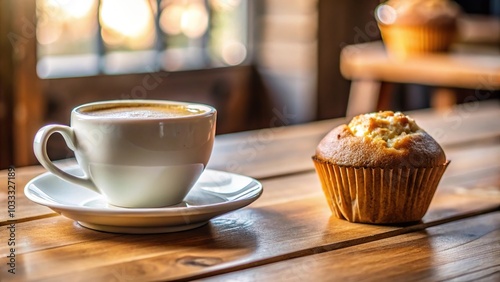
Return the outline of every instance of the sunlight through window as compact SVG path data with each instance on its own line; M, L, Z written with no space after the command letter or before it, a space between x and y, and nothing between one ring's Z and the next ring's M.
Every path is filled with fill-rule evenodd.
M164 70L175 71L230 66L241 64L248 58L248 20L249 6L246 0L79 0L36 0L37 10L37 73L42 78L47 78L145 72Z

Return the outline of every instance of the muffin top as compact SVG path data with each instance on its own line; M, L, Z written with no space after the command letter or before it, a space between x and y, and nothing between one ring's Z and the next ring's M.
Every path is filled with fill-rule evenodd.
M441 25L454 24L460 12L459 5L449 0L390 0L379 5L375 11L375 17L379 24L389 25L393 24L406 25L425 25L429 24L434 25Z
M340 125L328 133L321 141L317 147L315 157L320 160L343 166L396 168L401 167L431 167L441 165L446 162L446 157L441 147L429 134L419 127L412 118L399 112L385 111L365 114L354 117L348 125Z

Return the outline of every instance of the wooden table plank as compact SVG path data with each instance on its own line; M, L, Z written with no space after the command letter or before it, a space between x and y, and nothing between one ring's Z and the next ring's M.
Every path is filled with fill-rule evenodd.
M413 231L415 229L355 224L329 217L328 211L318 213L318 209L314 210L321 202L307 199L280 205L277 210L273 207L262 209L247 209L219 219L198 230L179 233L143 236L135 235L119 235L104 233L99 234L62 221L67 220L61 217L39 220L44 222L32 222L21 225L18 230L27 232L40 232L40 224L47 226L47 220L62 220L54 223L65 228L58 227L45 231L44 242L64 240L66 245L61 247L47 246L42 250L17 254L19 270L15 278L21 281L52 279L59 281L82 281L90 279L104 280L115 274L127 274L127 279L165 280L187 278L196 275L209 275L222 271L240 269L262 264L266 264L295 257L306 256L319 252L332 250L382 239ZM302 214L295 213L296 207L313 210ZM285 225L276 228L276 222ZM64 265L64 268L53 268L58 265ZM320 218L313 220L309 220L314 216ZM289 212L286 217L281 212ZM264 223L256 224L257 220ZM71 277L81 277L76 280Z
M20 222L35 218L49 217L57 215L54 211L44 206L39 205L32 202L25 196L24 189L27 183L35 177L47 171L41 166L31 166L29 167L16 168L16 175L14 181L16 185L16 203L15 220ZM7 211L8 197L7 198L8 189L0 189L0 207L3 211ZM6 225L8 220L10 219L7 213L2 212L0 215L0 226ZM7 183L7 170L0 170L0 183ZM58 163L62 167L72 165L74 161L63 161Z
M317 144L331 129L340 124L349 122L345 119L335 119L300 125L290 126L286 128L265 129L220 136L216 137L216 145L209 164L210 168L238 173L242 173L259 178L273 177L289 173L295 173L310 170L310 157L314 154ZM500 127L497 122L500 118L500 104L494 101L458 105L448 112L439 112L432 110L423 110L407 113L416 120L418 124L430 134L447 150L452 147L488 140L497 140L500 136Z
M424 220L422 225L404 227L355 224L332 218L321 191L317 177L314 172L263 181L265 191L261 199L249 207L212 220L210 224L195 230L170 234L146 235L125 235L104 233L87 230L62 217L47 218L17 224L18 234L30 234L30 236L21 236L16 249L19 265L30 265L20 268L16 278L23 280L39 280L43 278L63 280L76 276L85 279L108 279L110 275L120 275L124 273L131 279L140 277L146 280L187 278L193 275L207 275L234 268L240 269L299 256L307 256L322 250L331 250L381 239L424 228L433 224L499 208L500 196L481 197L473 193L466 194L444 189L446 193L438 191ZM468 178L473 179L480 170L468 172ZM7 253L7 246L0 246L0 253ZM474 190L474 182L465 187L470 191ZM54 265L62 264L66 267L54 269ZM459 178L457 184L450 181L449 185L463 184ZM494 182L489 184L498 187L500 183ZM498 175L500 167L493 167ZM142 277L144 270L149 276Z
M209 278L203 281L316 281L320 280L337 281L443 281L447 280L468 281L500 281L500 211L489 214L428 228L424 231L406 234L329 252L289 260Z
M500 103L496 100L481 102L477 102L478 97L469 97L473 102L458 105L449 110L443 112L429 109L412 112L408 112L416 121L418 125L424 129L440 143L445 148L453 146L457 146L487 139L498 139L500 135L500 127L497 122L500 117Z
M38 217L54 213L53 211L46 207L35 204L25 197L24 192L24 187L30 179L46 171L42 166L34 166L32 167L27 167L16 169L16 175L14 180L16 188L16 213L15 211L16 220L21 220L32 217ZM7 195L8 191L7 186L0 186L5 189L0 189L0 207L2 211L0 214L0 226L6 225L8 220L10 219L7 213L8 199ZM6 185L8 179L7 170L0 170L0 181L1 185Z

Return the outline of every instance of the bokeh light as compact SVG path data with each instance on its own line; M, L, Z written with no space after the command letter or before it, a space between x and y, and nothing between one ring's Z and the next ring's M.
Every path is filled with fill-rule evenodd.
M171 35L177 35L182 32L181 27L181 21L184 10L184 6L176 4L171 4L166 7L162 12L160 16L160 26L164 33Z
M156 64L166 70L175 71L243 64L248 56L247 41L247 19L248 0L65 0L36 0L36 32L38 64L37 71L42 78L87 75L94 75L98 73L126 73L144 70L144 64ZM105 44L101 49L100 40Z
M181 20L181 29L185 35L191 38L195 38L199 37L203 35L207 29L208 25L208 12L203 4L199 3L193 3L188 5L183 14Z
M63 31L62 32L62 27L60 23L56 22L51 22L53 23L49 23L42 25L44 26L39 25L37 28L37 33L36 31L37 39L38 43L42 45L48 45L53 43L57 41L61 36Z
M145 48L152 45L154 40L154 17L148 1L140 0L102 0L100 8L100 20L102 28L102 34L104 42L109 45L124 45L129 48Z
M93 0L48 0L53 3L50 4L59 6L65 16L76 18L82 18L88 15L94 5L95 1Z
M179 1L178 2L172 3L164 8L160 16L160 26L164 33L171 35L177 35L182 34L190 38L198 38L204 35L207 31L209 19L208 12L202 1L183 2Z
M245 59L247 55L247 50L245 46L245 45L240 42L234 41L229 41L224 44L222 51L222 57L225 63L229 65L237 65L243 62Z

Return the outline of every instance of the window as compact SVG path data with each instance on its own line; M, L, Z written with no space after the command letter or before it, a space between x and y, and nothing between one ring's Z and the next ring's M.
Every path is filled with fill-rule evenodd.
M249 0L72 0L37 0L37 73L40 78L49 78L91 76L101 74L119 74L149 72L190 70L239 65L245 62L248 57L248 20Z

